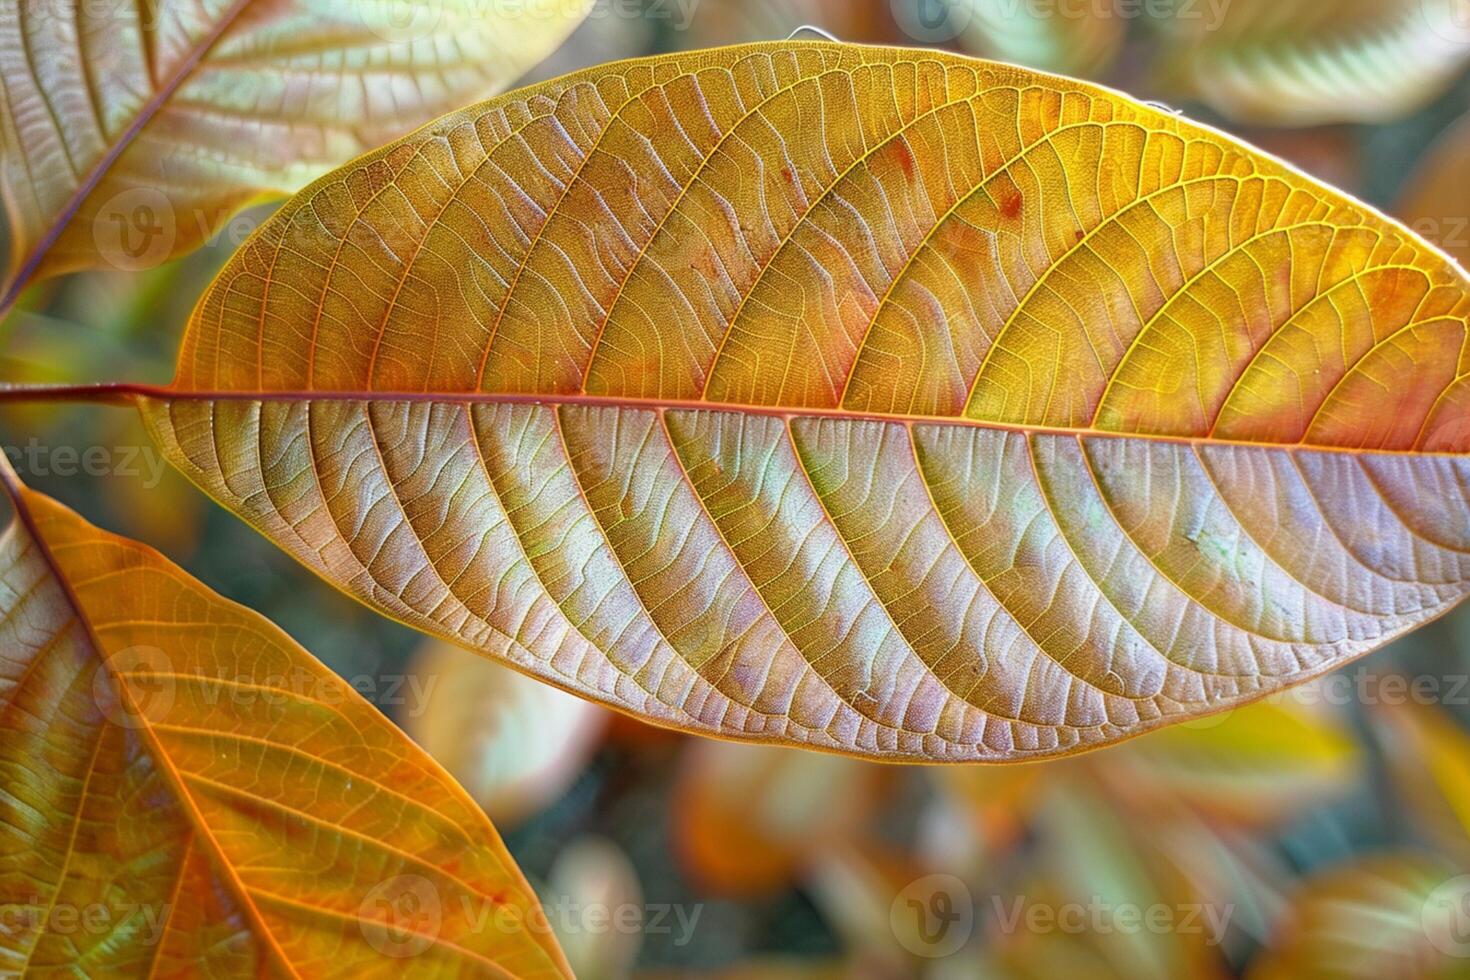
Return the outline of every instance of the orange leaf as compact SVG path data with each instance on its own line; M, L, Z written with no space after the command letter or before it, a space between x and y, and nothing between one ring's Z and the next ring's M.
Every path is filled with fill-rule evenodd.
M1466 276L1399 224L1218 133L1099 88L943 53L793 41L631 61L570 76L450 115L316 183L282 209L221 273L191 320L171 389L131 389L167 456L201 486L319 574L380 611L580 694L683 730L915 761L1011 760L1065 755L1255 699L1340 666L1451 609L1470 585L1470 364Z
M338 678L262 617L222 599L148 548L99 530L5 474L18 516L0 541L0 763L7 799L0 818L0 891L8 915L0 939L0 969L17 973L65 971L112 977L385 975L412 966L414 976L569 976L534 896L482 812L444 772Z

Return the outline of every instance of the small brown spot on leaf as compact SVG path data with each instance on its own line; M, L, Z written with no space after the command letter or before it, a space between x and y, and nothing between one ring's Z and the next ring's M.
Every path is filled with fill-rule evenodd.
M907 179L914 179L916 166L913 154L906 142L901 139L894 143L894 154L898 164Z

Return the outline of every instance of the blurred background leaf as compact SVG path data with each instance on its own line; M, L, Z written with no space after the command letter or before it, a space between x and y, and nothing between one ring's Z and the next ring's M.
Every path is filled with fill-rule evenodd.
M988 58L1073 76L1086 76L1107 67L1117 55L1125 39L1128 23L1116 6L1105 3L1079 3L1066 10L1055 0L959 0L968 23L961 40L972 53Z
M1236 121L1301 127L1331 122L1386 122L1419 109L1443 92L1462 71L1470 54L1470 9L1463 0L1265 0L1168 0L1169 14L1152 21L1166 50L1158 65L1168 86L1199 100Z

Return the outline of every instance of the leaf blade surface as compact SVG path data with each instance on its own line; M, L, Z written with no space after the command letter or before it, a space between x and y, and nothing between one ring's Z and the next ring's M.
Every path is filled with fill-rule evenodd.
M383 612L605 703L688 730L911 760L1002 760L1066 754L1253 699L1361 655L1452 607L1466 593L1464 316L1465 276L1410 233L1370 210L1212 131L1088 85L951 55L795 41L649 59L581 73L457 113L309 188L241 251L203 300L184 341L174 388L142 403L153 433L185 473L324 577Z
M564 958L546 931L535 929L536 899L481 811L437 765L344 683L259 615L221 599L149 548L99 530L48 498L16 485L18 516L0 540L4 648L0 756L10 802L0 813L0 882L18 925L0 940L0 961L17 974L81 968L112 976L324 976L415 967L426 975L567 975ZM489 928L478 915L502 916Z

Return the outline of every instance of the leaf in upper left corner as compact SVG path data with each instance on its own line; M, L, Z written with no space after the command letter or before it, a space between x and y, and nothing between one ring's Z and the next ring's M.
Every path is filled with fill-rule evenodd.
M296 190L326 171L459 105L501 91L556 47L586 15L592 0L529 0L511 5L454 0L419 5L400 0L215 0L203 3L49 3L21 0L0 13L0 146L0 186L12 235L4 279L7 301L28 281L87 267L148 268L207 241L233 213L253 199Z
M1414 229L1456 259L1464 268L1470 268L1470 185L1464 178L1470 163L1470 115L1454 126L1431 150L1417 173L1410 181L1404 197L1394 209L1396 214Z
M0 935L0 972L6 976L61 975L128 977L357 976L570 975L533 894L483 813L437 765L340 679L263 618L214 594L149 548L97 529L45 496L17 487L21 511L0 539L0 898L7 914Z

